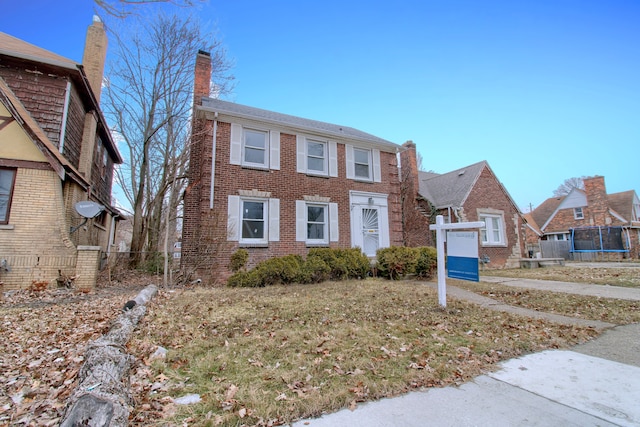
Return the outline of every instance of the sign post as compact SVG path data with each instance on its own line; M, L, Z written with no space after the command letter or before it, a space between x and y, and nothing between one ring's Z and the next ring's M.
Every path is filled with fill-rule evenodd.
M444 224L444 218L441 214L436 217L436 224L429 225L430 230L436 230L437 267L438 285L438 299L439 303L442 307L446 307L446 286L445 267L446 261L444 247L444 243L446 239L446 230L455 230L475 228L482 228L486 224L482 221L457 223L452 223ZM477 233L474 233L476 237L473 243L476 249L476 265L477 263ZM469 250L461 249L461 254L466 255L470 254ZM464 236L463 239L466 240L468 245L471 245L469 236ZM465 256L464 258L469 258Z

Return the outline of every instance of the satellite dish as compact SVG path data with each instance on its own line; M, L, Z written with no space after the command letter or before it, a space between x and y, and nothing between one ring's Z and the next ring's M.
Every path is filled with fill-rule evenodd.
M89 201L80 201L75 204L75 211L83 217L88 219L97 217L101 212L105 210L105 207L95 202Z

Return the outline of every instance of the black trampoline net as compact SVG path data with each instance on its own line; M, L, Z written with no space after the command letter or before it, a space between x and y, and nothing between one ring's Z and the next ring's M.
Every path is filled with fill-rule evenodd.
M590 227L590 228L571 229L573 245L572 250L576 252L582 251L589 252L597 251L598 252L616 252L625 251L623 240L623 231L622 227Z

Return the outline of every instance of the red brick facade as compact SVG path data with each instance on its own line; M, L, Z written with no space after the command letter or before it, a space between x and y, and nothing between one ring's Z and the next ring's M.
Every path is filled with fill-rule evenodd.
M231 163L231 123L246 121L246 117L219 116L210 111L200 111L195 114L194 129L190 155L189 184L185 194L185 204L181 261L183 270L206 280L225 280L230 274L228 267L230 255L242 246L249 251L249 268L265 259L290 254L306 255L311 245L296 239L296 201L317 197L337 205L338 239L323 246L342 248L352 247L351 223L352 191L384 196L388 205L388 232L390 245L402 245L400 187L395 149L400 148L390 143L386 151L380 149L380 182L364 182L347 178L346 144L354 143L348 138L342 139L331 136L336 142L337 176L317 176L297 171L297 135L306 131L255 118L253 122L264 128L277 129L279 137L279 168L256 169ZM264 197L277 200L279 204L279 239L264 245L244 245L228 237L228 219L229 197L255 190ZM196 60L195 89L202 93L196 94L196 104L202 105L202 98L209 95L209 72L199 67L207 62L207 55L201 52ZM215 172L213 176L213 204L211 200L212 168L212 145L215 140Z

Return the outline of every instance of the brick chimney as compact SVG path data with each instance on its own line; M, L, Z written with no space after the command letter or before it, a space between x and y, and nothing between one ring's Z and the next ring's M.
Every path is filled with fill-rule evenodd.
M88 28L86 36L85 45L82 62L83 66L91 87L96 98L99 104L101 95L101 88L104 72L107 48L107 38L104 26L99 17L94 15L92 24Z
M596 176L583 179L584 187L587 198L588 210L587 214L591 225L608 225L611 223L611 219L608 214L609 208L604 178L603 176Z
M197 55L196 59L195 70L194 93L194 101L195 105L202 105L202 97L210 97L210 86L212 66L210 53L200 50Z
M416 145L411 141L407 141L402 145L404 149L400 154L401 172L400 179L408 189L411 188L416 196L419 189L419 181L417 161L417 156Z

